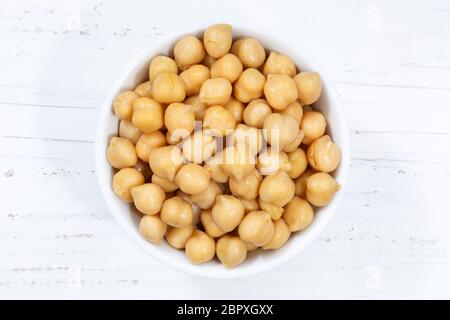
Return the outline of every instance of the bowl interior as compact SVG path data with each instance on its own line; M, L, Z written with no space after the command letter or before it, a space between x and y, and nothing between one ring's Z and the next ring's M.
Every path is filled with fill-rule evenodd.
M138 232L138 226L140 215L133 207L120 201L114 194L111 187L114 172L106 159L106 151L108 143L111 137L117 135L118 127L118 121L112 111L112 104L116 95L126 90L132 89L141 82L147 80L147 72L150 59L157 54L171 54L173 46L178 38L188 33L182 33L176 36L169 36L157 43L150 45L148 49L132 61L124 71L111 90L106 100L101 113L96 143L96 166L98 178L104 197L115 218L131 239L135 241L139 246L151 255L170 266L182 271L202 276L217 278L235 278L257 273L270 269L288 260L297 254L322 230L333 214L342 195L344 188L339 191L331 203L325 207L315 209L315 218L313 222L305 231L294 233L284 247L278 250L250 252L246 262L233 269L226 269L216 260L200 265L191 265L185 256L184 251L176 250L164 242L159 245L154 245L141 238ZM298 69L304 71L316 71L321 74L322 82L322 94L320 100L313 106L325 114L328 124L328 132L342 151L342 160L334 175L337 181L344 187L349 168L349 140L347 124L339 98L330 81L320 66L301 48L290 39L282 38L277 34L259 27L232 24L235 38L250 36L259 40L268 52L272 50L288 55L295 63ZM203 28L189 32L201 36Z

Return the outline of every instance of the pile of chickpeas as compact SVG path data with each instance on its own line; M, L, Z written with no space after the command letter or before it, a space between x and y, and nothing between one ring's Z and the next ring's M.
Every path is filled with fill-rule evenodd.
M225 267L232 268L244 262L249 251L279 249L287 242L293 232L302 231L312 223L315 209L331 202L340 187L331 174L340 164L340 150L327 133L327 124L324 115L313 108L321 93L321 82L319 73L298 70L290 57L274 51L268 52L255 38L241 38L233 41L231 25L217 24L209 27L204 33L202 39L189 35L178 40L173 49L173 57L159 55L152 58L149 65L148 80L138 85L134 90L121 93L114 101L113 110L119 121L118 136L111 139L107 151L107 160L116 171L113 178L113 190L120 199L135 206L142 215L139 226L142 237L156 245L164 239L174 248L185 251L187 258L194 264L205 263L217 257Z

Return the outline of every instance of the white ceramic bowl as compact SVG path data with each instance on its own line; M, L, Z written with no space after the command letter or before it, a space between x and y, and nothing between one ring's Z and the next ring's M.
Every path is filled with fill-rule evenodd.
M316 71L320 73L322 81L322 94L320 99L314 106L325 114L328 122L328 130L336 144L340 147L342 154L342 160L334 175L343 188L336 195L331 203L327 206L316 210L315 220L305 231L294 233L283 248L273 251L259 251L255 253L250 253L246 261L241 265L232 269L226 269L216 260L200 265L192 265L185 256L184 251L176 250L164 242L158 246L143 240L138 231L139 215L133 210L131 206L120 201L113 192L112 185L113 170L106 159L106 151L108 143L111 137L117 135L118 121L112 110L113 99L121 92L132 89L139 83L145 80L147 76L148 64L151 58L158 54L169 54L175 43L181 36L188 34L196 34L200 37L207 25L197 29L189 30L180 30L179 35L167 36L156 42L148 43L148 48L133 60L118 78L108 95L101 111L96 140L96 171L101 190L108 206L117 221L129 237L148 254L171 267L195 275L213 278L236 278L256 274L278 266L300 253L319 233L326 225L334 213L343 194L349 169L350 157L349 130L340 100L331 82L323 70L308 53L293 41L281 35L259 26L233 23L233 33L235 37L250 36L259 40L266 49L275 51L285 54L293 59L300 71Z

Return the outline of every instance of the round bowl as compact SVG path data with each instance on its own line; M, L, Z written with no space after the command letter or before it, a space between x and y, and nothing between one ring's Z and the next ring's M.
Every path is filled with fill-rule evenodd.
M156 42L150 43L142 53L132 60L118 78L108 94L101 111L96 140L96 172L102 193L109 208L118 223L132 240L147 253L158 260L178 270L203 277L218 278L236 278L256 274L276 267L297 255L321 232L332 217L344 192L349 169L350 159L349 130L343 108L338 95L334 88L332 83L318 63L303 49L292 40L260 26L238 23L233 23L233 37L251 36L259 40L267 50L273 50L289 56L295 63L299 70L320 72L322 82L322 94L320 100L313 106L325 114L328 124L328 131L335 142L341 149L342 159L338 169L333 173L336 179L342 187L328 206L316 209L315 219L307 229L301 232L294 233L282 249L267 251L250 252L246 261L241 265L232 269L225 269L217 259L201 265L192 265L186 257L184 251L174 249L164 241L159 245L155 245L144 240L139 234L138 227L140 215L128 204L124 203L116 197L112 189L112 180L114 172L106 158L106 151L110 138L118 134L118 121L112 110L113 99L120 93L126 90L132 90L139 83L146 80L149 61L154 56L158 54L170 54L174 45L179 38L187 34L194 34L201 36L207 25L191 30L182 30L178 35L166 36Z

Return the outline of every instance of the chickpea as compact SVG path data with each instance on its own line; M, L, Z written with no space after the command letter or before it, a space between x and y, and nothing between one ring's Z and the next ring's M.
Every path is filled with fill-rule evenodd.
M119 124L119 136L126 139L130 140L133 144L136 144L138 140L142 133L141 133L139 129L134 126L130 121L126 120L121 120Z
M216 246L216 253L218 258L226 268L232 268L244 262L246 258L247 254L247 246L245 242L238 237L235 236L225 235L218 240Z
M231 83L235 82L241 74L243 70L243 66L239 58L232 54L227 54L215 61L211 68L211 78L225 78Z
M280 219L284 211L284 209L283 208L273 204L262 201L259 197L258 202L258 203L262 211L264 211L270 214L272 220L276 221L276 220Z
M284 151L289 153L294 151L298 148L299 148L304 139L304 135L303 131L300 130L300 131L297 137L293 142L288 145L283 149Z
M137 170L133 168L124 168L117 172L114 176L112 185L114 193L124 202L132 203L133 199L131 194L131 190L133 187L141 185L145 183L144 176Z
M199 264L207 262L213 259L215 254L215 243L213 239L205 233L199 230L196 230L191 238L186 242L185 249L186 256L187 256L191 263L195 264Z
M242 72L240 76L234 85L234 92L235 98L241 102L246 103L254 99L260 98L263 94L264 85L266 80L263 74L259 70L252 68L248 68Z
M301 104L296 101L294 101L285 108L279 112L286 115L289 115L295 118L300 125L303 115L303 109L301 105Z
M216 60L216 59L207 54L206 55L203 61L202 62L203 65L209 68L211 68L214 63Z
M164 124L163 117L163 109L161 105L156 101L152 99L144 97L134 99L133 107L132 124L137 128L144 133L148 133L156 131L162 128Z
M204 46L208 55L214 58L219 58L225 55L230 50L232 43L232 29L231 25L227 24L217 24L211 26L204 32L203 39Z
M199 164L213 156L216 150L216 142L215 137L201 130L202 131L197 131L183 141L182 145L183 155L187 160L194 163Z
M200 217L201 209L193 203L191 199L191 195L188 194L180 190L177 190L175 195L179 197L190 204L193 212L193 218L192 225L197 226L200 221Z
M148 162L150 153L154 149L168 145L166 142L165 135L160 131L154 131L154 132L142 134L136 144L136 152L138 157L143 161Z
M144 177L145 181L146 181L151 177L152 173L148 163L141 160L137 160L139 161L132 167L134 168L140 172Z
M158 215L148 216L150 215L144 215L141 219L139 226L139 231L142 236L145 240L149 241L155 244L159 244L163 238L166 232L167 228L167 224L162 221L161 220Z
M200 101L208 105L226 105L230 99L232 91L232 87L230 83L227 79L223 78L213 78L205 81L202 85L200 89L199 96Z
M231 177L232 176L239 180L252 172L255 168L256 159L252 151L247 145L242 143L239 143L234 146L231 146L224 149L222 153L222 159L221 168L225 174Z
M304 198L306 197L306 183L308 179L311 175L315 173L315 171L310 168L303 173L295 180L296 192L295 192L297 196Z
M247 242L245 242L247 247L247 251L249 252L257 250L259 247L251 243Z
M152 98L151 91L151 83L150 81L146 81L135 87L134 92L138 94L139 96L144 97Z
M168 192L166 193L172 192L178 189L178 185L175 183L171 181L164 178L162 178L154 174L153 174L151 179L152 183L157 185L161 187L164 192Z
M283 171L287 172L291 170L291 165L288 158L288 156L284 151L279 152L274 149L269 147L263 152L259 154L257 162L257 167L262 175L273 175L279 171Z
M295 179L299 177L306 169L308 165L308 162L304 150L300 148L299 148L294 151L287 154L291 167L288 173L291 179Z
M284 74L290 77L294 77L296 73L296 69L295 65L291 59L283 54L279 54L275 52L271 52L265 64L264 65L263 72L266 77L270 74Z
M291 233L288 226L283 219L279 219L275 221L274 222L274 234L271 240L265 245L263 247L264 250L277 249L281 248L287 242L289 238Z
M184 249L187 242L192 236L196 229L194 225L190 225L182 228L177 228L169 226L168 225L167 231L165 235L165 237L168 243L173 247L177 249Z
M250 199L241 198L240 200L244 207L244 211L245 213L246 214L253 211L259 211L260 209L258 202L258 200L256 199L248 200Z
M173 73L160 73L153 82L152 89L151 93L155 100L159 101L160 103L164 103L168 104L176 102L182 102L185 98L186 94L185 87L184 83L178 75Z
M280 171L274 175L266 176L263 180L260 187L260 197L262 201L269 203L274 204L280 207L284 207L293 197L295 194L295 186L294 182L290 179L287 173L283 171Z
M165 200L162 206L161 213L161 219L170 226L180 228L192 225L193 215L191 204L181 198L177 196L172 197L172 198Z
M234 132L230 136L234 144L243 144L249 147L252 152L256 155L261 149L263 145L263 136L262 131L256 128L247 126L243 124L238 124Z
M166 108L164 116L164 123L169 132L170 132L184 138L190 135L194 131L195 127L195 116L194 112L190 106L186 104L182 103L172 103Z
M282 217L288 226L289 231L293 232L300 231L306 229L310 225L313 220L314 216L314 212L312 206L305 200L299 197L295 196L286 206Z
M298 122L292 117L288 115L284 115L277 113L271 113L264 121L264 126L263 124L264 132L264 136L266 140L271 146L282 150L286 147L290 145L298 136L300 132Z
M335 170L339 164L341 156L340 151L336 144L334 144L329 136L327 135L315 140L308 148L307 153L308 161L312 168L318 171L325 172L329 173Z
M264 120L272 113L272 109L270 107L264 99L257 99L252 101L248 104L244 110L243 115L243 119L245 124L249 126L259 128L259 129L263 128Z
M242 219L244 216L244 208L240 200L234 196L228 195L218 195L216 198L216 202L212 209L212 215L213 219L216 224L222 231L226 232L230 232L236 228L240 224Z
M169 57L165 56L155 56L151 61L149 67L149 78L150 82L154 82L154 81L157 77L159 75L163 73L169 73L178 74L178 69L177 65L175 61Z
M138 94L132 91L127 91L118 95L115 99L113 103L113 109L116 116L118 118L122 120L131 120L131 119L133 112L133 103L135 99L139 98Z
M141 213L149 215L153 215L159 213L166 198L165 193L161 187L155 184L151 183L147 183L142 185L131 188L131 192L135 206Z
M325 132L326 126L326 120L323 114L317 111L310 111L304 113L302 120L300 124L300 127L304 134L304 138L303 143L307 145L311 144L315 140L323 136Z
M270 74L267 78L267 80L264 86L264 94L268 102L271 107L277 110L281 110L285 109L288 105L296 101L297 97L298 97L297 90L295 83L289 76L282 74L275 74L277 75Z
M202 166L195 164L187 164L182 166L176 175L175 182L183 192L193 195L198 195L206 191L208 187L210 179L209 173Z
M153 149L149 156L149 161L150 167L153 173L162 178L166 179L170 181L174 181L176 173L180 169L183 164L184 160L181 151L178 147L174 146L166 146L154 149Z
M189 135L189 133L184 130L180 129L178 130L175 131L177 132L172 133L168 131L166 131L165 137L168 145L178 145L185 137Z
M215 238L223 236L226 233L220 229L216 224L213 219L211 210L203 210L200 215L200 219L205 231L210 237Z
M210 78L210 72L208 68L202 65L193 65L187 69L182 72L179 76L184 83L187 96L193 96L198 94L203 83Z
M306 198L312 205L319 206L324 206L330 203L333 198L335 194L340 188L339 184L335 181L333 177L327 173L320 172L311 175L308 179L306 183Z
M246 38L241 41L236 45L235 49L235 53L242 62L243 65L248 68L258 68L264 63L266 55L265 50L261 44L256 40L252 38Z
M174 54L175 60L180 70L184 70L193 65L199 63L204 59L205 55L205 51L202 43L199 39L192 35L188 35L180 39L176 44L174 48Z
M230 178L229 186L231 191L233 195L246 199L253 200L257 198L259 193L259 188L262 181L262 177L258 170L255 170L238 181L234 176Z
M234 129L236 125L236 121L233 115L230 111L219 105L215 105L210 107L206 110L203 122L203 127L211 134L222 136L226 136L228 134Z
M259 246L263 246L267 244L272 239L274 232L274 223L272 222L270 214L264 211L255 211L247 214L242 221L239 226L238 231L239 237L243 240L254 245Z
M113 137L110 141L107 151L107 157L108 161L112 167L119 169L134 166L137 162L137 157L134 146L128 139L121 138L117 137Z
M196 122L197 121L203 121L205 112L207 107L206 104L202 103L199 98L198 95L187 98L184 102L184 103L191 106L191 109L194 113Z
M214 181L210 181L207 189L204 193L197 195L191 195L190 198L193 203L197 206L202 209L211 209L213 206L215 202L217 195L219 195L223 193L223 192L219 185Z
M207 170L210 175L211 179L219 183L226 183L228 180L228 175L222 170L220 162L218 163L217 164L216 158L211 158L206 161L204 168Z
M298 95L299 98L302 103L309 105L315 102L319 99L321 92L321 84L320 75L316 72L301 72L296 75L293 79L297 87Z
M231 113L235 119L236 123L238 123L242 122L243 118L244 106L241 102L233 98L230 98L230 100L225 106L226 109L231 112Z

